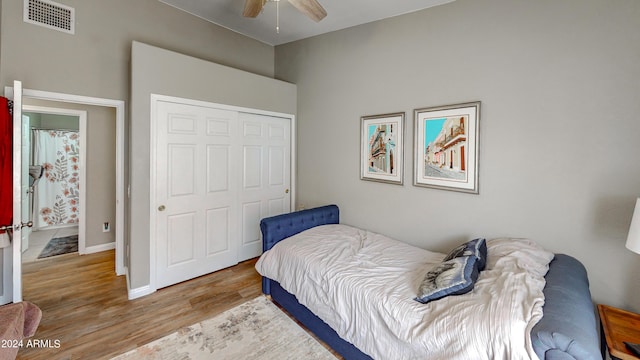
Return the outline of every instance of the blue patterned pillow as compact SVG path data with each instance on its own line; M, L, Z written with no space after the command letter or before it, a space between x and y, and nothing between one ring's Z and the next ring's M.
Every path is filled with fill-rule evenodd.
M478 238L462 244L455 248L445 257L444 261L447 261L457 257L468 256L475 256L478 261L478 270L480 271L484 270L486 265L487 259L487 251L486 240L483 238Z
M464 256L462 257L457 257L441 263L429 271L425 276L418 290L418 294L415 300L422 303L426 303L451 295L458 295L466 293L472 290L477 279L479 271L477 265L477 258L473 256Z

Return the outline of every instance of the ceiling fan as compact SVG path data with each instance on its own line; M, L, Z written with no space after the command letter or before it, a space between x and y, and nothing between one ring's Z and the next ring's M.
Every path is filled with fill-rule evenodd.
M321 21L327 14L326 10L319 4L317 0L288 0L295 8L313 20L317 22ZM267 2L278 2L281 0L246 0L244 10L242 16L254 18L260 13Z

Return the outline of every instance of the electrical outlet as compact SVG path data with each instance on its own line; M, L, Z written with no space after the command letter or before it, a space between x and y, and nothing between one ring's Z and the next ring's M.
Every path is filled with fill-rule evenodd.
M108 222L104 222L102 227L102 231L105 232L109 232L110 230L110 223Z

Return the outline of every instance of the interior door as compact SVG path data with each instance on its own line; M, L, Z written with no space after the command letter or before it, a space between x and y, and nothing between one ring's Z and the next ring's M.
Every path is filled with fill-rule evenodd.
M22 83L19 81L14 81L13 88L13 188L13 228L14 226L12 241L12 285L13 303L22 301L22 267L21 263L22 259L22 225L28 223L28 214L25 220L22 213L23 202L23 194L27 190L22 188L22 174L23 170L22 151Z
M290 189L291 169L291 119L251 113L240 113L239 117L242 136L242 189L240 194L242 230L238 261L242 261L259 256L262 252L262 244L259 223L262 218L289 212L291 199Z
M156 114L156 197L155 201L157 246L156 265L156 288L163 287L237 264L238 212L237 198L239 188L237 176L233 171L238 163L239 145L237 133L237 112L165 101L157 101Z

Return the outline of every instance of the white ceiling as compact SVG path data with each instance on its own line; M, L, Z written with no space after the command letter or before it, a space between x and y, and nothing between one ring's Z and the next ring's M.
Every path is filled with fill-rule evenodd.
M270 45L278 45L333 31L404 14L451 2L456 0L319 0L320 4L324 7L328 14L323 20L317 23L296 10L289 2L284 0L279 2L279 33L276 32L276 2L269 2L265 5L262 13L256 18L246 18L242 16L245 0L158 0L162 2L209 21Z

